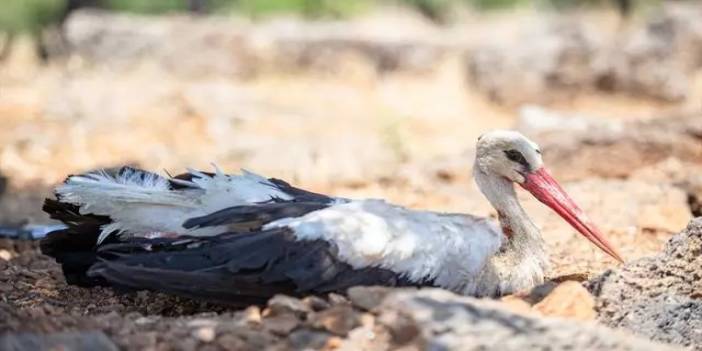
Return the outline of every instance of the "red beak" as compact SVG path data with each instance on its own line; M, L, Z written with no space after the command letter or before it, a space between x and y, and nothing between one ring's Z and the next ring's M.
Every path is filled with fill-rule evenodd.
M533 172L526 174L526 181L520 185L540 201L552 209L572 226L581 234L606 253L618 261L623 263L623 259L607 240L603 236L599 230L553 178L545 168L545 166Z

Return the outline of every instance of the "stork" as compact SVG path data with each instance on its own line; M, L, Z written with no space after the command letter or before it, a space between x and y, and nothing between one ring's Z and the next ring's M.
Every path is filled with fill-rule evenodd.
M376 199L354 200L323 195L296 188L281 180L263 177L246 171L238 175L228 175L216 168L215 174L192 170L172 178L128 167L113 171L97 171L68 177L55 191L56 199L47 199L43 208L54 218L63 221L68 228L50 233L41 244L41 250L61 263L68 282L84 286L107 285L159 291L239 305L262 303L275 294L301 295L343 291L353 285L434 286L471 296L498 296L529 289L543 282L548 266L544 240L519 203L513 183L519 185L553 210L596 246L618 261L622 258L543 166L541 152L536 144L516 131L496 130L484 134L478 139L473 170L474 179L485 197L497 210L499 225L491 220L470 215L413 210Z

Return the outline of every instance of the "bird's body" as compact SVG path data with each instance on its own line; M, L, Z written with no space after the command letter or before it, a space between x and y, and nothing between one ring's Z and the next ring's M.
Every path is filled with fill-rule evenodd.
M474 174L479 187L497 210L500 223L468 215L412 210L375 199L355 200L331 197L302 190L276 179L268 179L249 172L237 176L193 171L170 179L128 167L116 172L97 172L71 177L56 190L57 200L47 200L45 210L68 225L68 229L50 234L42 244L43 251L62 262L68 281L84 285L107 284L139 289L151 289L238 304L261 302L276 293L299 294L341 291L353 285L434 286L473 296L495 296L526 289L543 282L548 262L542 238L517 201L510 174L495 176L494 169L509 172L509 163L489 159L495 155L504 158L502 147L489 144L492 138L501 143L505 137L513 154L508 160L542 178L524 178L520 184L536 195L541 188L529 188L529 182L542 182L548 187L548 177L541 173L541 158L512 148L537 148L520 134L496 134L479 142ZM558 199L567 205L570 199Z

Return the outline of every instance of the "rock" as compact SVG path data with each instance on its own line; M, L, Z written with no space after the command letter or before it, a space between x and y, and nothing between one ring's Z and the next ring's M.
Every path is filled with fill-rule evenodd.
M330 307L330 305L328 302L321 298L316 296L310 296L303 298L302 301L310 310L315 311L320 311L326 309Z
M244 320L248 323L255 324L259 324L262 322L262 318L260 308L257 306L248 306L243 312L244 316Z
M217 339L217 344L221 346L224 350L242 350L247 349L248 345L245 341L233 335L226 334L222 336Z
M699 115L655 119L646 121L636 121L624 123L620 129L592 128L580 132L558 133L541 133L530 136L541 146L545 161L560 181L597 177L618 178L625 178L640 169L654 165L671 158L677 159L683 162L702 163L702 141L699 137L702 133L702 120Z
M534 309L542 314L547 316L568 318L582 320L594 320L596 316L594 300L592 296L580 283L572 281L568 281L558 285L541 301L534 306Z
M541 301L553 291L558 285L558 283L553 281L547 281L535 287L530 290L528 294L522 297L523 299L531 305L533 305Z
M181 16L153 17L120 14L91 10L80 10L72 13L64 24L66 39L73 54L79 56L84 62L95 63L116 69L126 70L137 65L147 59L156 61L162 67L176 74L192 77L214 74L233 77L244 77L253 74L253 61L251 43L245 35L246 27L241 23L219 19ZM192 55L195 50L198 54Z
M387 330L377 327L375 323L375 316L369 313L361 315L360 320L361 325L348 333L347 337L341 340L341 344L337 347L341 351L368 350L388 350L391 338L391 336Z
M298 330L291 333L287 338L290 345L293 350L317 350L321 349L329 342L331 335L327 333L318 331L302 330Z
M301 322L294 314L290 313L280 314L271 317L267 317L263 319L263 325L264 329L274 334L284 336L288 334L293 330L299 326Z
M194 337L200 341L203 342L207 343L211 342L215 339L216 335L215 331L213 327L201 327L193 331L193 337Z
M292 313L300 317L312 311L307 304L303 303L300 299L284 295L276 295L268 301L268 307L264 313L265 316L274 316L279 314Z
M347 296L353 305L365 310L371 310L382 302L389 291L382 287L374 287L360 286L348 289Z
M597 118L589 116L567 115L553 111L537 105L525 105L520 108L518 118L516 124L516 129L526 135L531 136L547 133L560 133L585 132L592 129L601 130L605 130L611 132L620 132L625 124L621 121L617 120Z
M0 282L0 293L4 293L3 294L7 293L11 291L13 287L10 283L2 282Z
M420 344L423 342L417 339L421 338L422 326L418 325L415 320L409 316L405 315L403 311L398 310L397 306L393 309L386 309L379 306L379 314L377 321L380 325L384 326L388 331L394 344L401 346L405 346L411 343Z
M550 18L520 27L513 35L487 36L485 42L474 47L466 58L469 82L477 89L483 92L492 100L500 103L515 104L530 102L548 103L555 99L567 99L578 93L596 91L613 92L624 92L631 95L677 103L687 98L691 87L691 77L699 69L702 55L702 27L696 19L702 14L702 8L698 5L681 6L673 4L666 4L647 19L646 25L630 31L614 31L591 21L586 17Z
M631 178L639 180L644 180L648 182L669 182L681 189L687 194L690 210L694 216L702 216L702 164L691 162L685 162L675 157L670 157L662 161L647 167L640 168L631 174Z
M7 334L0 336L0 349L7 351L18 351L49 350L92 351L116 351L120 349L102 332L96 331L89 331L87 332L71 332L47 334L20 333L16 334Z
M120 14L91 10L73 11L64 26L67 40L72 53L86 62L123 70L137 65L143 61L154 61L168 71L189 77L216 75L234 77L249 77L264 69L292 70L307 69L325 72L341 72L348 69L348 63L358 63L372 72L410 71L419 72L431 71L450 49L442 36L434 36L424 40L414 33L390 36L383 33L396 33L396 30L374 31L352 22L305 21L279 20L253 25L242 19L176 16L139 16L131 14ZM190 50L196 50L199 55L192 55Z
M217 325L219 323L216 321L211 319L199 318L198 319L194 319L188 322L186 326L198 328L199 327L213 327Z
M499 299L507 309L515 313L523 315L533 315L534 313L529 303L523 299L514 295L508 295Z
M359 324L356 313L350 305L335 305L328 309L314 314L314 315L309 318L313 321L313 326L320 328L337 335L345 335Z
M340 305L340 304L344 305L349 304L349 300L345 297L342 295L334 293L330 293L329 295L328 293L328 300L331 305Z
M556 350L560 349L577 350L605 349L610 350L673 350L668 346L593 324L561 319L537 318L515 314L502 307L500 303L491 301L459 296L441 289L422 289L418 291L396 291L390 294L376 310L378 323L391 331L393 343L391 349L403 346L412 349L449 350L484 350L488 349L503 350Z
M0 260L9 261L12 257L12 253L9 251L4 249L0 249Z
M644 258L631 262L620 268L608 271L590 281L587 285L595 297L599 321L609 326L627 329L655 340L687 346L693 346L698 350L702 350L702 299L702 222L702 218L697 218L690 222L686 229L669 240L663 253L654 257Z
M535 26L521 29L516 36L487 40L476 47L466 58L469 81L473 87L485 93L491 100L499 103L514 104L529 101L539 102L554 95L549 90L561 93L583 89L593 84L592 80L596 75L592 64L601 51L601 34L580 22L566 24L549 21L540 22Z
M147 317L140 317L133 321L137 325L143 325L150 324L156 322L156 319Z

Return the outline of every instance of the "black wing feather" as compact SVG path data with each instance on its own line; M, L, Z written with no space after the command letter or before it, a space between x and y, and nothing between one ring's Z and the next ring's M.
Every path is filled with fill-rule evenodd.
M188 229L198 227L217 226L230 224L235 225L244 225L249 227L258 229L265 224L279 219L291 217L298 217L317 210L327 207L328 203L312 202L308 202L286 201L251 205L236 206L223 209L204 216L191 218L187 220L183 223L183 227Z
M115 250L106 246L100 250L100 255L105 258L90 269L89 276L102 278L114 285L137 289L148 289L231 304L236 306L252 303L262 304L276 294L302 295L312 293L343 292L346 288L357 285L375 285L398 286L418 285L389 270L376 267L355 269L338 258L336 248L328 242L320 240L308 241L298 241L288 228L277 228L267 231L244 234L228 235L212 238L194 238L189 242L174 243L174 248L164 243L155 246L135 241L130 249L123 244Z

